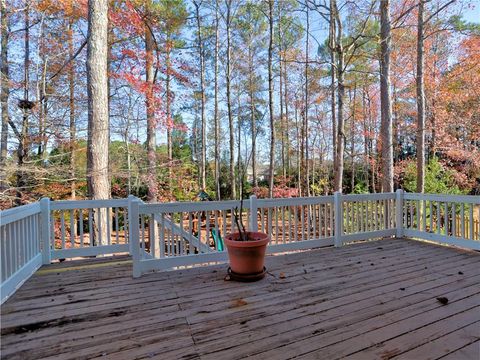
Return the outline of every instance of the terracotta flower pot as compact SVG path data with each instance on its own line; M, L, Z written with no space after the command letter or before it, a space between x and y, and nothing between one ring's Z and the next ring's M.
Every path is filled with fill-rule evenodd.
M266 247L270 239L268 234L257 232L247 232L248 238L250 240L244 241L240 241L240 234L237 232L226 236L225 240L225 244L227 248L231 269L234 273L246 275L251 274L256 274L262 272L264 268L264 262Z

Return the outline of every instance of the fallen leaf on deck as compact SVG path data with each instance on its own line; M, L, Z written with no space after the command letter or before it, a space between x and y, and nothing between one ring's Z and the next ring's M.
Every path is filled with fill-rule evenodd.
M235 299L230 307L230 308L234 308L244 306L248 304L247 301L246 301L242 299Z
M447 297L438 297L436 298L441 304L445 305L448 304L448 300L449 301Z

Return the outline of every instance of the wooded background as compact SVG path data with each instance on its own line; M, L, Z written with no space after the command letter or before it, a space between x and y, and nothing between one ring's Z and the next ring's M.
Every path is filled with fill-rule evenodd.
M59 0L1 0L1 104L0 205L3 209L47 196L53 199L126 197L130 193L152 202L195 199L202 188L213 199L241 198L254 193L261 197L312 196L340 191L358 193L392 191L399 187L416 192L480 194L480 14L475 1L435 0L359 0L354 2L335 0Z

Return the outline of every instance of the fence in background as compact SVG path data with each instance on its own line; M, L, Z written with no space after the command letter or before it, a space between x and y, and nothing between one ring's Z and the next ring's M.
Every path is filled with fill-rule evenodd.
M266 232L272 237L267 252L273 253L335 245L339 246L357 241L390 236L415 238L472 249L480 250L480 196L471 196L412 194L399 190L395 193L351 195L336 194L331 196L279 199L258 199L254 196L242 201L155 203L144 203L131 195L128 199L110 200L54 201L43 199L37 203L0 212L1 258L1 293L2 302L16 290L42 263L47 264L53 259L59 259L122 253L130 253L133 258L134 277L150 271L197 264L204 264L227 260L225 249L220 248L221 241L227 234L239 230L234 215L235 211L247 230Z

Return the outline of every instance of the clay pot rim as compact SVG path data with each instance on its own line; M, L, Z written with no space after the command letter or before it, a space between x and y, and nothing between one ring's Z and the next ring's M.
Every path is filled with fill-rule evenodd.
M257 232L247 231L247 234L256 234L253 236L258 237L262 239L250 241L243 241L233 240L231 239L235 236L236 237L239 232L237 232L227 235L224 240L226 245L233 247L256 247L266 245L270 241L270 237L268 234L261 232Z

